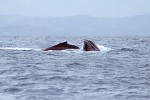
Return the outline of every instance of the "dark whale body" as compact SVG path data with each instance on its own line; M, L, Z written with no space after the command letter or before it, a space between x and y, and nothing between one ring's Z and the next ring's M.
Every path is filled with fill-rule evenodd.
M65 42L63 42L48 48L44 49L44 51L53 50L60 50L73 49L79 49L79 47L74 45L68 44L67 41Z
M100 51L100 50L93 42L89 40L85 40L84 43L83 50L86 51Z
M60 50L73 49L81 49L77 46L73 45L67 43L67 42L68 41L64 42L58 44L51 47L49 47L45 49L44 50L44 51L53 50ZM86 51L100 51L100 50L93 42L89 40L85 40L84 43L83 50Z

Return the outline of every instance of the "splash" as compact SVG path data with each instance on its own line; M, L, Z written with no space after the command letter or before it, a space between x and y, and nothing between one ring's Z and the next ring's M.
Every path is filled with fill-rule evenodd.
M102 45L97 45L101 52L104 53L111 51L112 49L108 47L106 47Z
M83 50L82 46L80 49L74 50L75 49L62 50L62 52L69 53L80 53L81 54L86 52L87 53L106 53L112 50L111 48L103 46L104 45L97 45L100 50L101 51L88 51L88 52Z

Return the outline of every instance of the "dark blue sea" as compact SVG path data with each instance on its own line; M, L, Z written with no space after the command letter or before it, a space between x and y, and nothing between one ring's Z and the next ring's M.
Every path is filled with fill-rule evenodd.
M85 36L0 36L0 100L150 100L150 36L95 36L91 37ZM43 49L65 41L68 41L69 44L73 44L78 46L82 49L77 50L48 51L43 51ZM82 50L83 43L84 39L89 39L95 43L102 51L90 52L86 52Z

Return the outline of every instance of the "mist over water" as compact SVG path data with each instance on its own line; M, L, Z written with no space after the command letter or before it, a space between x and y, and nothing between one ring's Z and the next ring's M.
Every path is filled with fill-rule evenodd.
M33 37L11 36L0 36L0 99L3 100L51 100L49 99L58 100L110 100L146 100L150 99L150 62L150 37L139 36L109 37L89 37L85 36L79 37L80 36L72 37L71 36L65 37L57 37L52 36L44 37ZM42 50L44 49L64 41L68 41L69 44L73 44L78 46L82 49L76 50L49 51L46 52ZM102 51L90 52L86 52L82 50L83 42L84 39L89 39L95 43Z

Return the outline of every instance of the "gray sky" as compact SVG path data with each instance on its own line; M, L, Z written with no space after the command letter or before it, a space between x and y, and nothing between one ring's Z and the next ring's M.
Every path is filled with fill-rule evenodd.
M132 16L137 15L150 13L150 0L0 0L0 13L1 15L6 14L10 15L13 14L31 16L64 16L83 15L88 15L96 17L121 17Z

